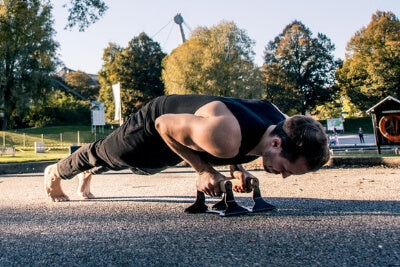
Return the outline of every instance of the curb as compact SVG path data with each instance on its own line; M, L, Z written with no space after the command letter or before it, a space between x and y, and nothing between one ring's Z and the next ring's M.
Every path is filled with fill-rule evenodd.
M392 168L400 168L400 157L342 157L331 157L329 160L322 168L346 168L369 167L376 167L376 166ZM259 158L254 161L244 164L245 169L252 170L263 170L262 158Z
M335 157L331 157L327 164L322 168L344 168L367 167L380 166L392 168L400 168L400 157ZM5 174L11 174L34 173L39 173L43 172L45 168L49 165L56 163L58 161L44 161L40 162L15 163L5 164L0 164L0 175ZM243 164L246 169L253 170L258 170L263 169L262 159L261 158L249 163Z
M380 166L392 168L399 168L400 166L400 157L353 157L355 158L349 157L332 157L325 166L330 167L365 167Z
M31 173L39 173L44 172L44 169L49 165L50 165L57 162L55 161L43 161L39 162L35 162L17 163L0 164L0 174L12 174Z

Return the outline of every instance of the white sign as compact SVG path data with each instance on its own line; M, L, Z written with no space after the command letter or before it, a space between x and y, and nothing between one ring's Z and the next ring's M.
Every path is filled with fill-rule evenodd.
M333 131L335 127L337 129L335 130L339 130L343 131L344 129L343 123L343 119L341 118L333 118L331 119L327 119L327 130L329 131Z
M91 104L92 126L104 126L105 124L105 115L104 102L102 102L92 101Z

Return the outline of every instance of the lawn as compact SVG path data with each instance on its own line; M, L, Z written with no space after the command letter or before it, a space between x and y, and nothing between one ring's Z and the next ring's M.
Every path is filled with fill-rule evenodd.
M55 126L53 127L33 128L25 129L21 129L10 131L2 131L0 134L0 146L12 146L19 150L34 150L34 142L44 142L47 149L65 149L74 144L81 144L93 142L110 134L114 130L109 128L101 129L96 129L96 131L92 131L91 126Z
M69 148L73 145L80 145L93 142L110 134L114 130L109 127L102 129L97 128L95 132L92 130L91 126L58 126L38 128L32 128L7 131L0 131L0 146L4 147L14 147L16 152L15 156L9 155L0 155L0 164L6 163L30 162L35 161L45 161L58 160L65 157L69 154ZM34 148L35 142L44 142L45 146L45 153L35 153Z
M49 161L58 160L63 158L69 155L69 151L67 150L63 150L65 151L47 151L44 153L36 153L33 151L16 151L16 152L15 156L7 155L0 156L0 164L9 163L33 162L40 161Z

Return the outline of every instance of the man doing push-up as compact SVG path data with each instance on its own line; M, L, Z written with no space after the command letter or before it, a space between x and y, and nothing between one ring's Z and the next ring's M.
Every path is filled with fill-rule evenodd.
M264 169L270 173L281 174L283 178L316 170L323 166L329 159L328 139L320 123L309 117L298 115L289 118L270 102L263 100L249 100L234 98L200 95L169 95L155 98L133 115L121 126L107 137L83 146L66 158L46 168L44 175L45 190L49 198L57 202L70 200L62 190L61 181L78 175L79 180L78 193L84 199L93 198L90 188L92 175L109 170L120 170L129 168L136 174L154 174L185 160L197 173L197 190L211 196L221 195L219 183L227 178L212 167L216 165L230 165L231 176L241 181L233 190L241 193L246 191L245 180L249 177L254 177L240 165L262 156Z

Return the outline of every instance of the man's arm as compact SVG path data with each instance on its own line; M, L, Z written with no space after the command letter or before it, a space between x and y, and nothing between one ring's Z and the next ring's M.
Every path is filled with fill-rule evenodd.
M230 171L231 177L237 179L237 180L234 184L233 189L235 192L246 193L251 192L252 189L246 187L246 179L251 178L256 178L256 177L246 170L244 168L241 164L238 164L234 165L230 165Z
M211 103L194 114L165 114L156 119L155 125L157 130L162 138L170 148L189 164L191 165L198 174L197 189L211 196L216 196L220 194L219 182L226 178L214 169L209 163L203 161L197 152L204 151L216 157L225 158L230 158L235 156L238 152L240 145L241 137L240 128L237 121L226 107L221 109L221 104L213 104Z

